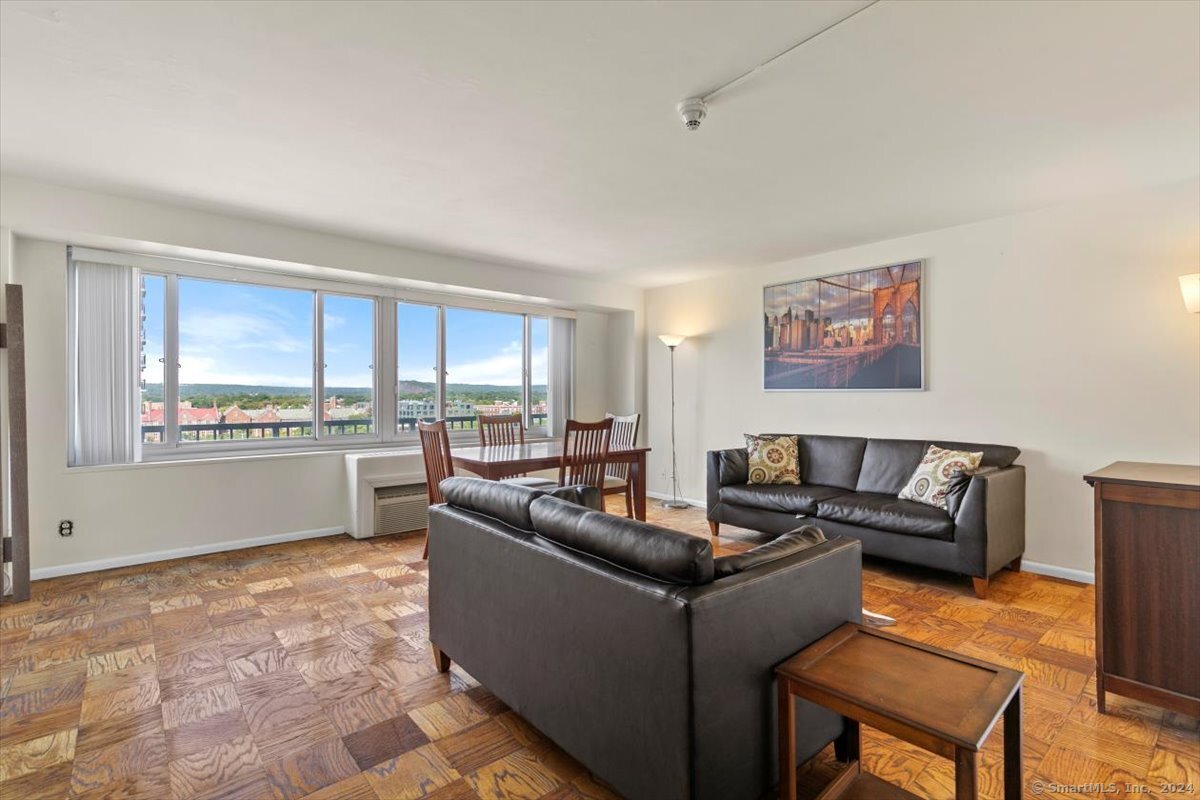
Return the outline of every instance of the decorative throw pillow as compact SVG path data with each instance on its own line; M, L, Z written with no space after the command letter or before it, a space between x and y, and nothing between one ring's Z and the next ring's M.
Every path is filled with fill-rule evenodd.
M960 477L972 474L979 466L983 456L982 452L972 452L949 450L930 445L925 455L905 486L897 496L901 499L906 499L947 510L947 495Z
M800 484L799 467L799 436L779 436L761 435L757 436L745 434L746 441L748 468L748 484Z

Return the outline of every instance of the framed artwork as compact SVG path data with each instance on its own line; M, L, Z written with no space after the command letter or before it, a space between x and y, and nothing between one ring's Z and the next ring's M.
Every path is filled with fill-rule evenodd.
M766 391L826 390L921 390L925 388L924 342L924 311L925 273L923 261L914 261L768 286L764 288L763 335L763 378Z

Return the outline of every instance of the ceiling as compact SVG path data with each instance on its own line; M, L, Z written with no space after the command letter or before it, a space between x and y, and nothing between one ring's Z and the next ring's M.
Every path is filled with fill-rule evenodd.
M718 85L867 4L861 0L804 2L400 3L17 2L0 3L0 168L16 174L392 243L650 286L1200 174L1200 2L880 2L714 99L701 130L685 132L673 108L679 100Z

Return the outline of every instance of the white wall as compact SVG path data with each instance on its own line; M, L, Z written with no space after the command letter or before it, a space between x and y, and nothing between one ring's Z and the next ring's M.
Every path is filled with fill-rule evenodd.
M642 291L628 286L399 248L4 176L0 178L0 227L16 234L11 267L14 280L25 285L30 458L31 558L36 577L71 569L73 565L110 560L136 562L143 554L202 548L220 549L223 544L297 533L342 531L348 511L346 468L341 453L263 456L245 459L92 469L67 469L66 245L71 243L190 255L217 253L427 282L444 288L463 287L548 299L559 305L584 309L579 361L607 363L606 336L609 316L641 318ZM602 415L607 403L607 376L602 372L583 376L584 410ZM57 536L58 520L73 519L76 532L70 539Z
M704 498L704 451L741 444L743 433L771 430L903 438L939 438L1018 445L1028 472L1027 561L1092 572L1092 496L1080 475L1115 460L1200 463L1200 316L1184 311L1176 276L1200 270L1200 180L882 242L649 291L646 298L647 403L651 416L651 489L668 490L669 444L668 351L654 338L663 331L690 335L677 352L677 414L680 474L685 497ZM927 259L926 314L927 392L763 392L761 368L763 285L914 259Z

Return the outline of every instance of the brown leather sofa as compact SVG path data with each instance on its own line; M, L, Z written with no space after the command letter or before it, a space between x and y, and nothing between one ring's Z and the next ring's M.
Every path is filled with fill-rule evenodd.
M707 462L707 518L715 536L722 522L767 533L780 533L811 522L830 535L845 535L861 540L864 553L971 576L978 596L986 596L989 577L1008 565L1018 570L1025 545L1025 467L1014 463L1020 454L1019 448L1002 445L810 435L799 435L801 485L749 485L746 448L709 451ZM897 498L931 443L949 449L984 452L980 470L950 493L947 510Z
M429 510L429 635L433 645L623 796L635 800L754 800L777 782L773 667L846 621L861 619L861 551L857 540L841 537L813 545L804 535L782 536L745 554L714 559L710 541L597 511L601 497L592 487L575 492L574 503L531 488L453 477L441 484L446 503ZM841 716L797 700L797 758L804 762L842 731Z

